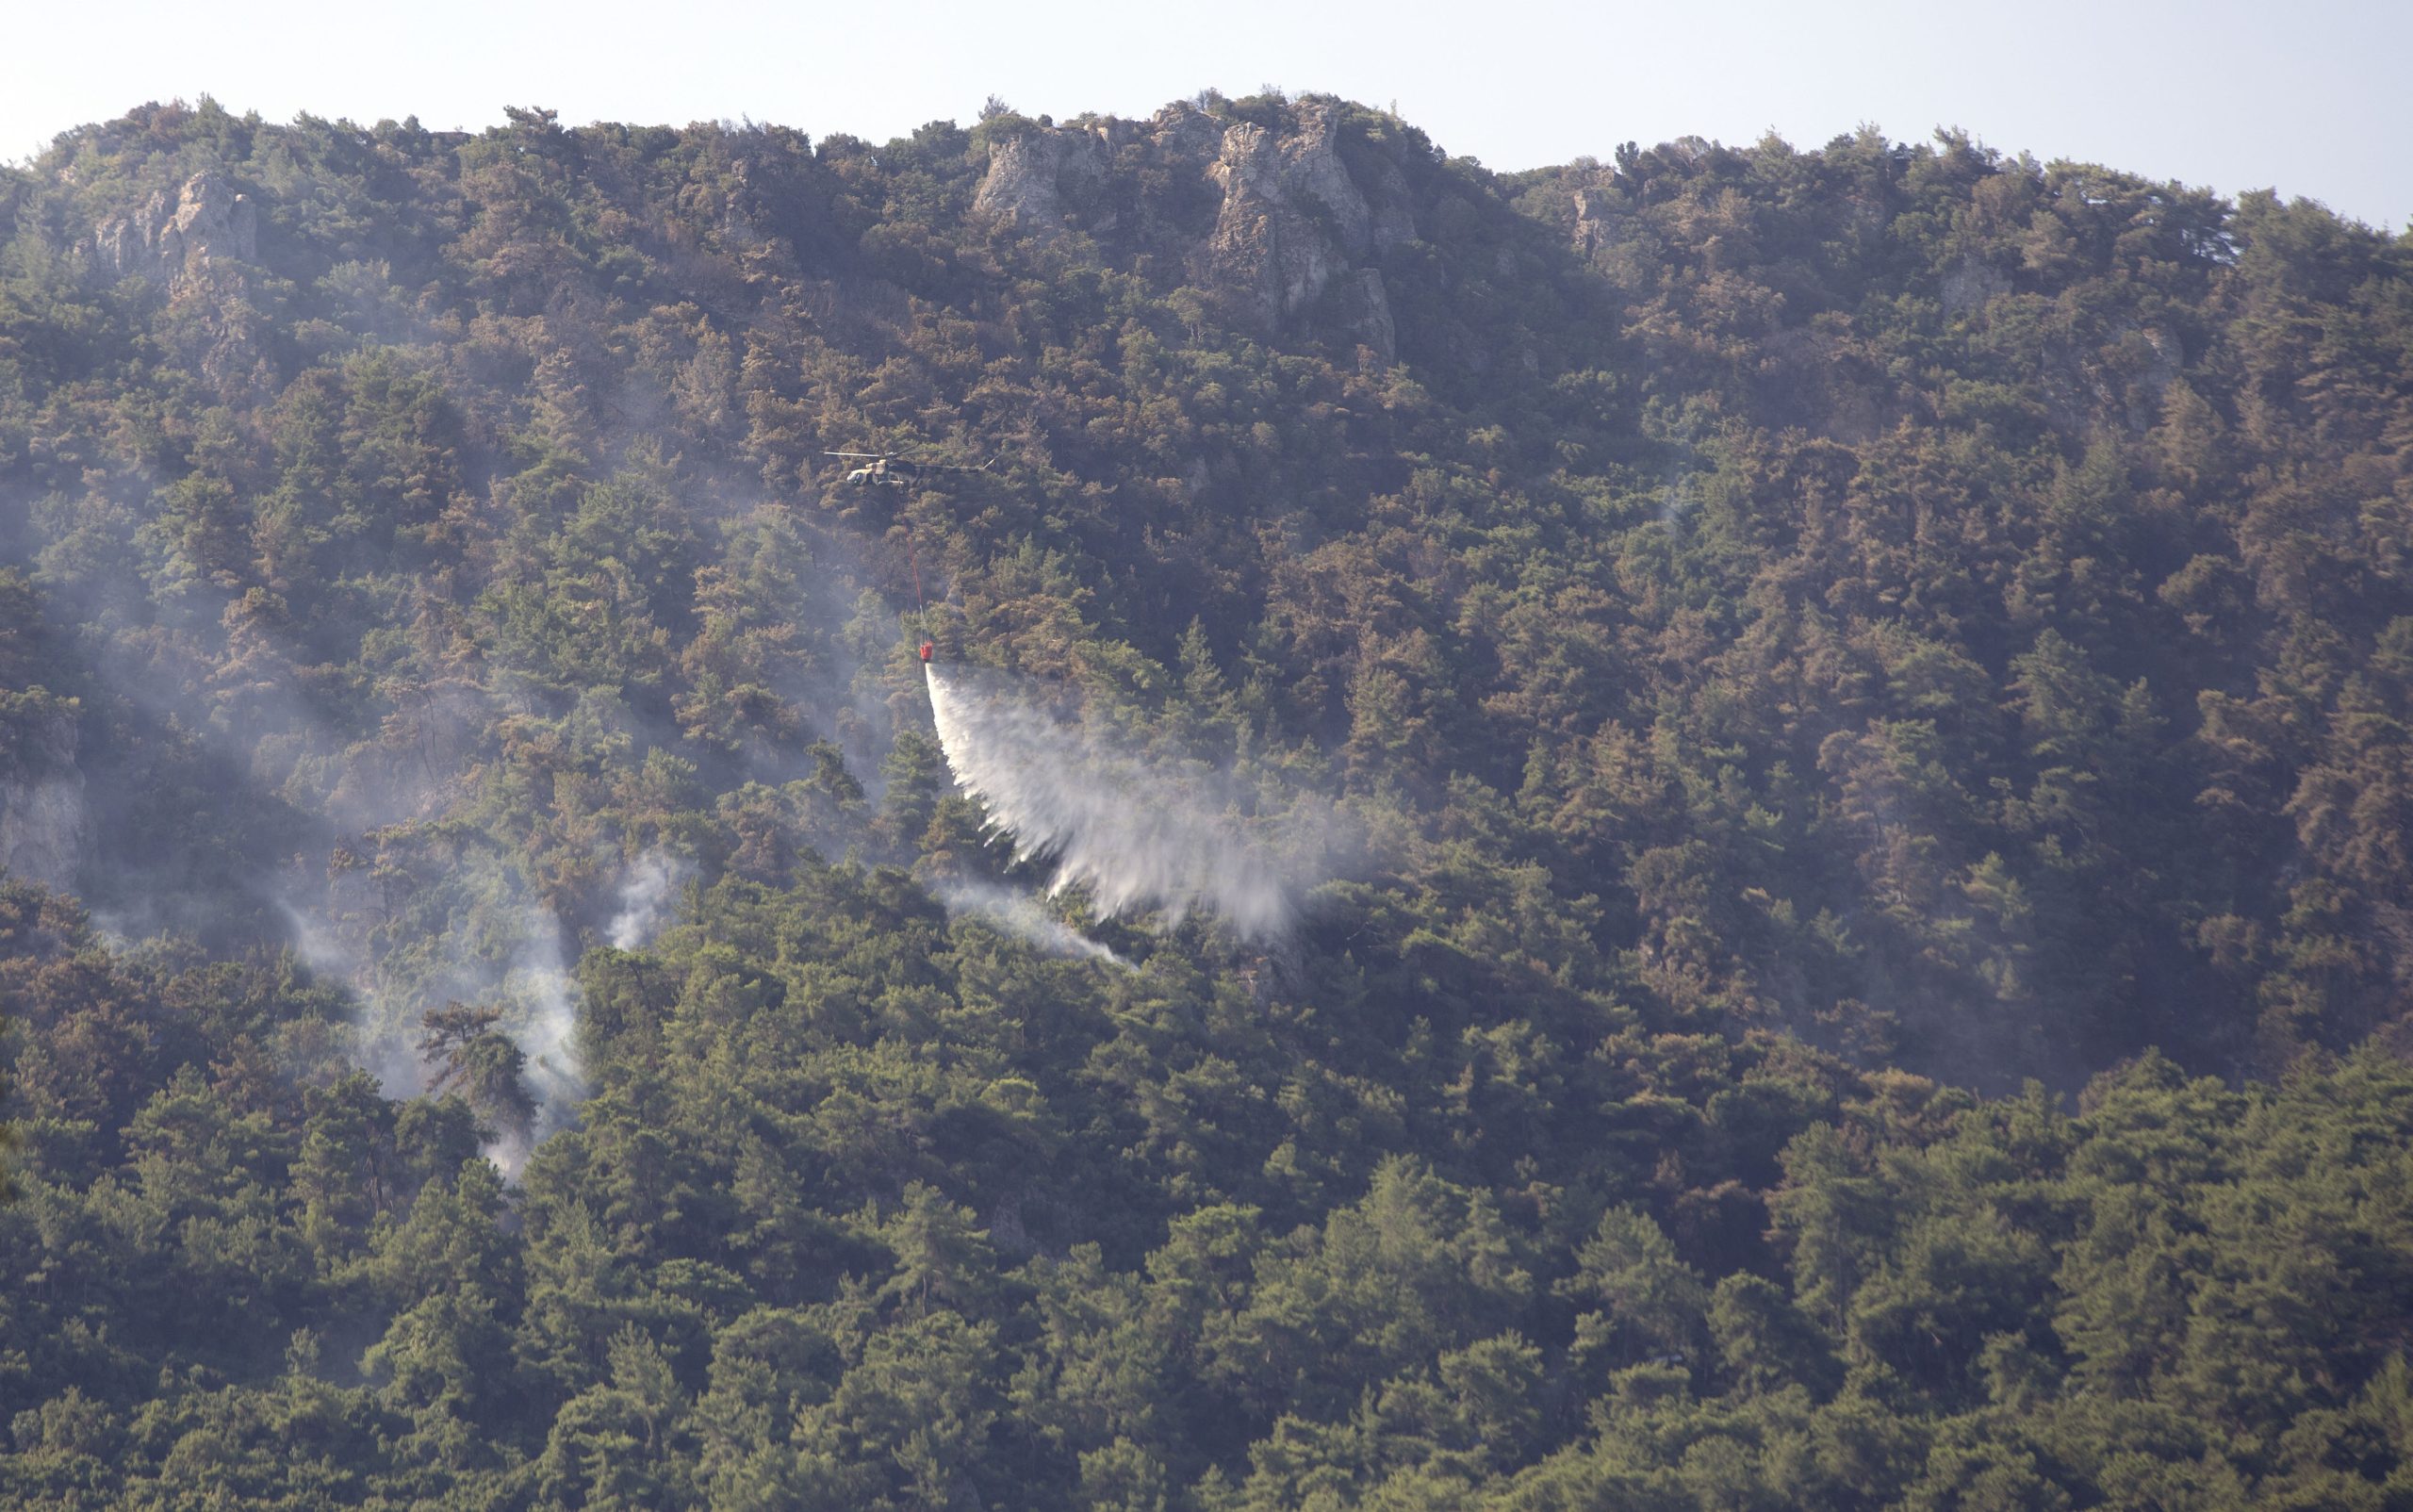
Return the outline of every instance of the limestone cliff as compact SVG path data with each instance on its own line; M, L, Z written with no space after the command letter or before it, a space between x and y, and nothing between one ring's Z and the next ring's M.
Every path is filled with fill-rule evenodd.
M74 891L88 840L84 778L76 765L78 705L37 687L23 693L0 692L0 871L15 879L37 881L58 891Z
M1380 265L1386 254L1418 238L1407 185L1396 163L1378 150L1343 154L1341 109L1333 102L1307 99L1272 123L1225 118L1184 104L1169 107L1148 121L1026 129L995 141L974 212L1025 234L1053 238L1070 226L1102 238L1117 229L1120 203L1181 204L1185 186L1211 196L1212 221L1184 228L1174 216L1167 246L1198 285L1222 298L1236 317L1268 334L1311 326L1369 348L1387 363L1397 355L1396 329ZM1117 193L1117 175L1144 175L1147 193Z
M1092 209L1106 174L1108 157L1104 129L1067 128L1041 128L1006 137L993 145L988 171L974 202L975 212L1044 238L1061 233L1071 213ZM1095 232L1108 227L1092 222L1086 227Z
M172 207L164 193L156 194L137 215L110 220L95 229L94 242L99 267L118 278L139 274L164 280L172 292L220 260L253 261L257 257L257 216L254 205L216 172L203 172L188 179Z
M170 303L193 316L170 351L230 398L248 391L254 397L271 391L275 383L266 356L267 320L251 298L258 249L258 216L254 203L217 171L205 171L187 179L172 207L165 193L155 194L139 213L102 222L94 232L94 273L111 279L140 275L165 288Z
M1264 323L1295 313L1315 300L1346 270L1366 267L1415 234L1396 168L1383 162L1370 186L1360 186L1338 155L1331 110L1312 102L1298 112L1299 130L1278 136L1258 124L1239 123L1225 133L1211 174L1223 190L1223 207L1205 257L1212 284Z

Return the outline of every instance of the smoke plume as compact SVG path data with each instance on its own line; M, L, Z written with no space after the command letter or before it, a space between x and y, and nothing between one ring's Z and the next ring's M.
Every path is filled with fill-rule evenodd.
M580 991L563 953L560 923L547 911L532 906L526 917L523 941L502 979L501 995L512 1011L505 1015L512 1038L526 1058L525 1080L536 1106L536 1118L522 1147L509 1132L488 1154L508 1177L516 1178L535 1143L575 1122L577 1107L590 1091L575 1041Z
M1052 718L1011 680L925 664L936 730L957 784L984 802L993 830L1011 841L1017 858L1054 861L1051 895L1075 885L1087 889L1101 917L1154 906L1174 921L1195 907L1217 913L1242 938L1261 941L1285 933L1295 916L1295 879L1271 847L1243 831L1239 784L1199 764L1146 757Z
M651 943L664 919L667 907L689 870L684 863L658 849L647 851L633 865L619 887L619 910L608 926L607 936L614 949L637 950Z
M1047 913L1033 896L992 884L964 880L952 880L936 884L936 895L952 915L975 913L1048 954L1107 961L1121 967L1129 963L1108 947L1091 939Z
M484 1150L509 1179L516 1179L536 1143L576 1122L578 1106L590 1093L576 1040L580 990L564 947L564 929L550 909L508 896L495 904L490 954L476 948L469 931L447 932L436 948L404 972L376 959L367 945L316 911L288 899L278 900L296 954L322 979L343 982L353 990L358 1008L350 1058L376 1076L387 1096L414 1097L428 1091L431 1070L416 1050L423 1009L449 1001L494 1004L503 1011L497 1026L524 1055L523 1080L534 1110L528 1127L500 1129Z

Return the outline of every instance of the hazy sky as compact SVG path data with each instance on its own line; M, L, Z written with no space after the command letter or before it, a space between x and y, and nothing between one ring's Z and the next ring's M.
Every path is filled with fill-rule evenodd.
M1027 114L1143 113L1210 86L1239 95L1269 84L1395 106L1448 150L1512 170L1692 134L1746 144L1771 128L1797 146L1814 146L1868 121L1900 140L1955 123L2004 152L2076 157L2225 191L2270 186L2392 229L2413 218L2413 139L2405 104L2413 48L2413 0L2097 0L1974 6L1933 0L1841 5L1744 0L1714 7L1506 0L1467 5L1061 0L763 5L718 0L539 7L501 0L426 0L352 6L271 0L227 8L134 0L94 9L8 0L0 6L0 156L22 160L61 130L155 99L208 95L275 121L302 111L368 123L415 114L433 128L499 123L504 104L551 106L566 123L749 118L881 141L935 118L969 123L993 91Z

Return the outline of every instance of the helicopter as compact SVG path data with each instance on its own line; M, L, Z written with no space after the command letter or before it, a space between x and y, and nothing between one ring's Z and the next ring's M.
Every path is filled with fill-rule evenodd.
M994 458L978 465L952 464L913 460L894 452L826 451L823 454L862 463L845 473L845 481L851 485L886 485L902 486L908 479L917 478L926 473L940 471L984 472L993 465Z
M902 487L907 480L941 471L987 472L997 458L975 465L930 462L907 458L899 452L833 450L822 453L860 464L844 474L845 483L857 485L882 484ZM914 587L917 613L927 616L913 539L909 527L905 539ZM931 641L922 640L916 649L921 663L931 663L935 649Z

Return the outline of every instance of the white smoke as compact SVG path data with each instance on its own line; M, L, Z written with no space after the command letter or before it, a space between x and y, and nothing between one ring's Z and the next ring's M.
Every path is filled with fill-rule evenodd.
M320 911L284 896L272 900L287 926L291 950L320 981L350 989L355 1005L347 1060L374 1077L384 1096L399 1098L418 1097L427 1089L426 1069L418 1057L400 999L385 990L365 944L329 922Z
M294 952L315 975L331 979L350 980L357 972L358 961L330 929L321 927L316 918L287 899L275 899L275 906L287 924Z
M1129 963L1110 948L1084 935L1046 912L1035 897L992 884L966 880L951 880L936 884L936 894L951 916L971 913L986 918L1003 929L1050 954L1101 961L1126 967Z
M615 949L636 950L650 944L664 919L669 901L685 879L688 868L685 863L656 848L640 857L624 879L619 891L619 911L608 925L607 937Z
M1194 907L1215 912L1242 938L1262 940L1285 933L1296 912L1292 880L1270 847L1242 832L1237 784L1193 762L1154 760L1054 720L1011 681L925 664L937 732L957 784L984 802L993 830L1011 840L1018 859L1051 859L1057 863L1050 895L1076 885L1087 889L1101 917L1153 906L1175 922Z
M509 945L499 960L474 953L462 936L448 937L448 948L423 978L408 989L389 978L362 942L351 939L313 911L286 899L277 903L287 923L295 952L321 979L341 981L353 989L360 1008L350 1059L376 1077L386 1096L417 1097L426 1093L431 1069L419 1056L419 1009L449 1000L497 1005L503 1011L497 1026L525 1056L524 1080L536 1109L527 1131L505 1130L484 1150L508 1178L516 1179L536 1143L575 1122L577 1107L590 1093L575 1040L580 990L564 954L562 926L550 911L532 902L505 903Z
M580 989L564 958L559 922L548 912L532 906L527 912L522 941L498 987L506 1008L502 1025L526 1059L524 1077L537 1109L525 1146L509 1131L485 1151L506 1176L516 1180L534 1144L574 1122L576 1106L586 1098L589 1089L575 1039Z

